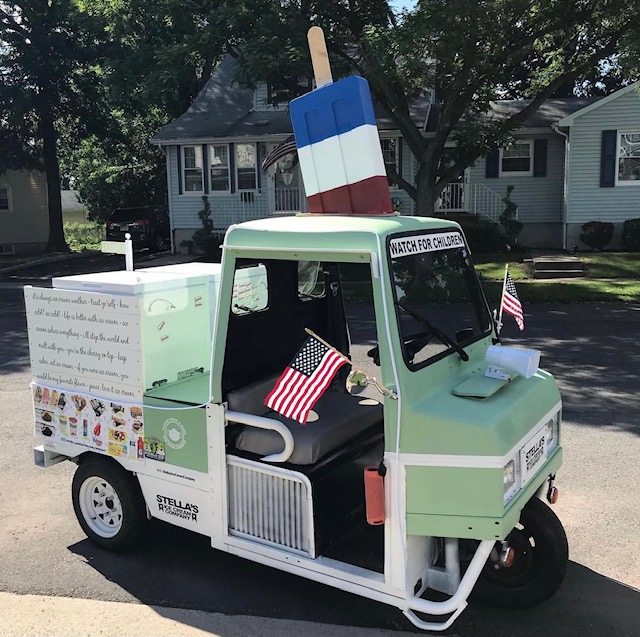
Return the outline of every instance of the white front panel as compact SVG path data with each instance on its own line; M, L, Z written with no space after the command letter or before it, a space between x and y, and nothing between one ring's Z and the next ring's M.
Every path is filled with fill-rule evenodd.
M138 476L144 497L152 517L160 519L177 526L210 536L212 531L211 521L213 514L212 499L209 493L191 487L183 486L161 479L138 473ZM182 471L181 467L176 470Z

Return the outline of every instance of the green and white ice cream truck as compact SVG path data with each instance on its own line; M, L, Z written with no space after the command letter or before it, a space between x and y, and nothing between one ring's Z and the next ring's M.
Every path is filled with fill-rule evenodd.
M35 450L36 464L46 467L67 459L78 465L72 484L73 505L83 531L97 545L117 552L145 541L150 517L209 536L211 547L397 607L420 629L445 630L465 608L469 595L499 607L522 608L541 603L556 591L565 573L569 550L562 525L545 501L555 501L554 477L562 462L561 399L554 377L536 367L539 353L502 346L461 229L456 223L420 217L302 215L253 221L230 227L224 239L222 264L197 264L56 278L51 289L26 288L36 431L42 442ZM308 329L337 351L362 362L341 367L302 425L266 407L265 399L307 337ZM444 601L434 601L432 591L444 592Z

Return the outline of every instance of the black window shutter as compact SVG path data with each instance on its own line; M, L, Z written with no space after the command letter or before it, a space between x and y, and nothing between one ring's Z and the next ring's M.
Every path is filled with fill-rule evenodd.
M183 194L183 186L182 163L182 146L176 146L177 154L177 161L178 183L178 194Z
M533 171L533 177L546 177L547 171L547 153L548 139L535 139L534 144Z
M202 154L203 162L202 160L203 168L203 185L204 193L207 194L209 193L209 159L207 149L207 145L203 143L202 148Z
M229 168L230 192L233 193L236 191L235 182L235 154L234 144L230 143L228 146L229 160Z
M601 154L600 187L614 187L615 183L617 130L604 130L602 133Z
M401 178L403 175L403 138L398 138L397 141L398 164L398 173Z
M498 178L499 174L499 152L498 148L492 148L486 156L485 161L485 178Z

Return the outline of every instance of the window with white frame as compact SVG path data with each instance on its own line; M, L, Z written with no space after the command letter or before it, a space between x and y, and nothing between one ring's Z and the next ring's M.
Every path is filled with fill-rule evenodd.
M235 145L236 153L236 164L237 190L255 190L257 187L257 152L255 143L240 143Z
M533 175L533 140L526 141L518 141L508 148L504 149L500 149L500 174L517 175Z
M228 145L213 145L209 146L210 182L210 188L212 192L221 191L229 191L230 187L229 154Z
M203 193L203 159L202 148L199 146L182 146L182 152L183 174L183 188L185 193Z
M0 211L12 211L11 190L9 186L4 186L0 186Z
M399 144L397 139L381 139L380 141L385 169L390 168L398 174L399 174ZM392 189L398 186L387 173L387 177L389 185Z
M618 168L617 179L618 183L635 183L640 184L640 131L627 131L619 133L618 146Z

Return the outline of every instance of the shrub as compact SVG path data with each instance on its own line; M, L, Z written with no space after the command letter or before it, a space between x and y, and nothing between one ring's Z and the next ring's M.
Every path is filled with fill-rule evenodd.
M591 221L581 226L583 232L580 236L580 240L594 250L602 250L611 240L613 235L614 223L595 221Z
M507 248L504 232L499 224L487 222L481 222L477 223L464 223L463 230L471 251L477 253L505 252Z
M211 209L208 197L203 195L202 199L203 203L203 207L198 214L202 224L202 228L195 231L193 235L193 242L198 249L202 252L206 261L220 262L221 258L221 245L223 237L220 233L215 233L213 222L211 218Z
M105 229L104 224L98 223L82 223L66 222L64 225L64 232L67 243L72 251L79 251L85 249L92 249L99 250L101 246L101 242L105 237Z
M640 251L640 219L632 219L624 222L622 234L622 243L625 249L632 251Z
M523 224L516 219L518 208L517 204L511 200L511 194L514 189L514 185L509 185L506 190L506 194L502 201L505 207L503 212L499 218L501 224L505 230L508 243L513 247L517 242L517 238L523 228Z

